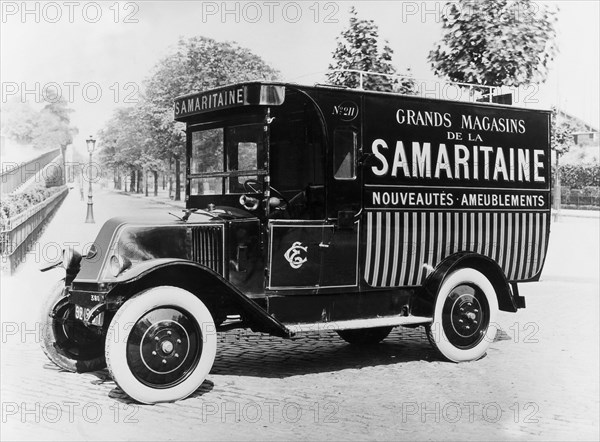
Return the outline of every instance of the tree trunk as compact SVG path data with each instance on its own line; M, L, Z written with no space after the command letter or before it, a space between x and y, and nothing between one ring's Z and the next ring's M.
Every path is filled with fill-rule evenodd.
M181 186L180 167L180 161L178 157L175 157L175 191L174 200L176 201L180 201L181 199L181 194L180 190Z
M143 173L144 181L144 193L147 198L149 196L148 189L149 185L148 180L148 170L146 169L145 168Z
M162 190L165 190L166 188L166 174L163 173L162 176Z
M138 169L137 172L137 193L140 194L143 192L143 182L144 178L143 175L143 171L140 169Z
M158 173L157 171L153 171L154 181L154 196L158 196ZM164 180L163 178L163 182L164 184ZM163 188L164 190L164 185Z
M170 199L174 198L173 197L173 182L172 177L173 179L172 168L172 159L169 160L168 184L168 194Z
M118 190L122 190L122 180L121 169L119 168L117 168L117 188Z
M130 178L130 190L129 188L130 193L134 193L135 191L136 176L136 172L135 168L133 168L131 169Z

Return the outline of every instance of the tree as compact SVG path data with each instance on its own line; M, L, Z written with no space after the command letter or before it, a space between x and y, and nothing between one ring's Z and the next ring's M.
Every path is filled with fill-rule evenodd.
M39 120L33 132L33 143L34 147L43 148L58 146L64 149L73 142L73 137L78 133L78 129L70 125L70 114L74 111L68 107L68 102L61 96L54 95L49 97L46 104L39 113Z
M20 101L17 99L6 101L8 102L2 106L1 121L2 132L9 138L23 145L32 143L33 139L33 132L36 126L38 119L38 113L29 103Z
M379 29L373 20L359 19L353 6L350 10L349 27L343 31L337 39L337 46L333 54L333 63L328 66L327 80L332 84L354 88L360 87L360 74L344 71L347 70L357 70L392 75L397 75L396 67L391 63L393 52L387 40L382 43L379 37ZM411 94L415 89L415 84L409 74L400 81L396 78L383 75L365 75L363 79L363 88L367 90L395 92Z
M514 86L535 83L543 83L547 77L549 65L557 53L555 24L556 20L556 11L545 4L528 0L501 0L477 2L470 0L457 0L446 4L442 18L443 38L430 53L428 57L436 74L447 78L452 81L492 86Z
M49 150L59 147L61 151L63 164L63 181L66 176L65 172L66 148L73 142L73 138L78 132L77 128L70 125L70 115L73 111L63 97L54 94L47 97L46 105L40 111L36 111L29 103L18 101L9 101L2 111L2 130L8 137L20 144L30 144L34 147L41 150Z
M173 121L173 102L175 97L237 82L253 80L277 80L280 74L258 56L232 42L218 42L212 39L199 36L186 39L180 39L174 51L159 61L154 70L153 74L146 83L146 102L144 106L144 114L150 131L149 135L159 148L156 153L162 159L175 162L176 200L180 199L180 181L179 177L180 161L184 156L185 148L185 125Z
M78 129L70 124L70 114L74 111L68 107L68 102L63 97L54 93L46 98L46 104L40 111L36 122L31 132L32 144L35 148L42 149L51 149L57 147L61 149L62 165L62 180L66 185L66 149L73 141L73 137L78 133Z
M575 142L573 134L576 130L568 119L564 118L561 118L556 108L552 108L551 140L551 147L555 152L557 157L560 157L569 151L575 144Z
M558 213L560 209L561 199L560 161L560 157L569 151L575 144L573 133L575 129L567 118L562 118L556 108L552 108L551 129L551 148L555 153L556 160L555 175L554 206Z
M115 176L120 180L121 169L128 169L131 175L130 191L142 192L138 183L142 176L142 172L149 161L153 161L152 154L154 142L149 135L150 130L146 124L143 113L139 107L118 108L114 113L113 116L99 132L100 159L103 165L113 169Z

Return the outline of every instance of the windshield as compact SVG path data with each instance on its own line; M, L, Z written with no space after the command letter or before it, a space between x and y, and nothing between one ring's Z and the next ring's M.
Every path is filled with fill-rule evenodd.
M262 187L263 176L267 173L264 169L263 134L263 124L248 124L244 125L221 127L191 132L190 179L190 195L211 195L238 194L256 191Z

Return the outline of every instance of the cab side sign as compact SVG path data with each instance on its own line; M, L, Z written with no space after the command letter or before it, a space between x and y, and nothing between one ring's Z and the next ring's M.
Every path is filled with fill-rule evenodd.
M381 117L366 136L366 143L373 156L365 173L366 187L366 207L370 209L483 209L494 207L516 210L525 209L548 210L550 201L548 192L550 183L549 119L547 113L508 109L474 108L454 103L441 106L434 110L428 109L395 108Z
M177 98L174 105L174 112L175 118L178 118L205 112L223 109L237 106L241 106L245 104L245 100L244 87L234 87L195 95Z
M395 115L396 129L388 130L371 141L370 147L375 163L370 169L373 183L390 184L416 184L425 180L444 186L457 186L518 187L543 189L548 186L549 167L547 126L537 124L532 131L522 113L510 116L479 116L458 112L416 111L409 109L398 109Z

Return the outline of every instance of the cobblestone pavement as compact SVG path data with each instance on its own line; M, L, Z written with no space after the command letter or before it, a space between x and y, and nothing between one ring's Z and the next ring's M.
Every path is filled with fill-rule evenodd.
M525 440L599 440L599 303L599 220L571 218L553 224L549 256L541 283L520 285L521 292L527 299L527 308L516 314L500 313L500 329L486 357L473 363L454 364L441 361L431 348L422 329L397 329L379 345L367 348L352 348L333 333L303 335L288 341L239 329L220 335L215 365L201 388L189 398L175 403L147 406L134 403L118 389L105 370L86 374L62 372L47 361L40 348L36 328L38 309L47 289L60 277L60 269L41 274L36 269L51 252L49 245L73 241L86 243L110 214L146 210L173 210L163 205L150 205L146 200L99 191L95 197L96 225L84 225L85 204L72 192L42 237L39 248L14 276L2 279L1 307L2 329L1 366L2 440L317 440L430 439Z

